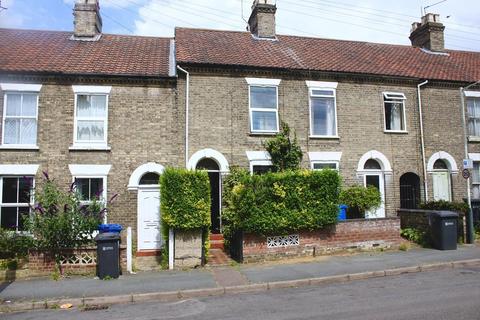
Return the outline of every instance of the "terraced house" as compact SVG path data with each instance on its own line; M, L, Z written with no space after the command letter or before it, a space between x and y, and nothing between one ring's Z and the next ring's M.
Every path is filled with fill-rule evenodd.
M75 3L73 32L0 29L0 52L1 119L0 172L1 227L22 230L19 217L29 212L22 176L30 176L38 180L43 170L66 185L75 180L86 201L100 191L105 199L118 192L118 200L108 213L107 220L134 228L137 256L155 254L161 248L158 178L165 166L208 169L212 190L212 232L221 233L222 179L232 165L248 168L254 173L268 170L272 163L261 142L279 131L281 121L285 121L295 130L304 154L302 166L316 170L331 168L339 170L346 184L373 185L380 190L384 204L376 211L367 213L367 218L395 217L398 207L413 208L425 200L461 200L467 196L467 184L460 174L467 140L467 156L475 161L471 196L480 198L480 89L470 85L480 79L480 53L448 50L444 46L444 27L436 14L427 14L412 25L411 46L407 46L277 35L275 29L275 1L254 0L247 32L176 28L174 39L103 34L98 0L80 0ZM463 120L468 124L465 136ZM469 86L463 94L460 88Z

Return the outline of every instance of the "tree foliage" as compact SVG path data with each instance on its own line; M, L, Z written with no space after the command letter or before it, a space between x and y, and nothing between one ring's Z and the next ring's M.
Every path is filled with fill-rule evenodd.
M264 147L270 154L275 171L295 170L299 169L303 154L299 145L298 144L295 131L293 141L290 137L291 130L288 124L282 121L281 126L281 132L274 137L264 142Z

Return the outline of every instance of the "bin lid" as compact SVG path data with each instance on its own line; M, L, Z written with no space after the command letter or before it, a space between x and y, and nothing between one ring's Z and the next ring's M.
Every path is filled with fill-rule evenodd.
M120 237L118 233L111 232L107 232L105 233L100 233L96 236L94 240L97 241L105 241L116 240L120 240Z
M436 211L431 213L434 217L443 218L458 218L458 213L451 211Z

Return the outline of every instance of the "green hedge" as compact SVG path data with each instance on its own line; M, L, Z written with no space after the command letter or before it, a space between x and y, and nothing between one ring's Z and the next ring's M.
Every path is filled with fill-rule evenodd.
M236 230L266 235L286 234L300 230L313 230L336 224L338 212L338 199L340 187L340 178L337 172L332 170L313 171L309 170L268 173L261 175L251 175L246 171L236 169L226 179L224 190L225 207L222 216L227 236Z
M180 230L202 230L204 240L203 245L204 254L206 260L208 257L209 243L209 228L211 224L210 209L211 202L209 177L207 171L192 171L184 169L168 168L162 174L160 178L161 204L162 235L164 239L164 246L162 252L162 259L161 263L164 268L168 268L168 232L169 228Z
M192 171L184 169L168 168L162 173L160 180L162 223L164 227L167 227L180 230L184 230L201 229L210 227L210 187L208 175L207 171Z
M441 200L437 201L431 201L426 203L422 203L420 206L421 209L430 210L445 210L452 211L464 214L467 214L469 210L469 205L465 202L453 202Z

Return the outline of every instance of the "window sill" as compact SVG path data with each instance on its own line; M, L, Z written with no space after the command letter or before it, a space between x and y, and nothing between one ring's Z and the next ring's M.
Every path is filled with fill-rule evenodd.
M480 142L480 136L469 136L468 139L469 142Z
M322 136L310 135L309 138L312 139L322 139L329 140L327 139L337 140L341 138L338 136Z
M38 151L39 149L39 147L35 145L0 145L0 149L3 150L25 150L30 151L28 150Z
M69 147L70 152L71 151L110 151L111 149L111 147L107 145L73 145Z
M408 134L408 131L404 130L384 130L384 133L389 134Z
M250 132L250 136L273 136L278 134L280 132L278 131L274 131L276 132L271 131L273 132Z

